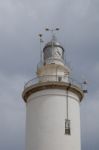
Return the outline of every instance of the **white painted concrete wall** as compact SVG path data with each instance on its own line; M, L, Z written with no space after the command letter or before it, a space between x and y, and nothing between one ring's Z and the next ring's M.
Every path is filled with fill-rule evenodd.
M49 81L58 81L58 77L61 77L62 79L62 81L67 82L68 82L68 72L69 72L68 68L64 67L66 66L63 67L59 65L53 64L50 65L46 67L46 66L42 68L41 67L41 71L38 76L39 78L40 76L39 80L40 82Z
M65 128L66 108L66 91L62 90L54 89L46 90L45 90L37 92L33 94L28 98L26 106L27 111L26 115L26 145L27 149L25 150L79 150L81 149L80 144L80 116L79 99L77 95L71 92L69 92L69 118L71 121L71 135L65 135Z

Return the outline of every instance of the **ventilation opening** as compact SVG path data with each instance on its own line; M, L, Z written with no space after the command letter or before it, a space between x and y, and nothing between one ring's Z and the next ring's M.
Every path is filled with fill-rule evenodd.
M70 135L71 134L70 127L70 120L66 119L65 122L65 133L66 135Z

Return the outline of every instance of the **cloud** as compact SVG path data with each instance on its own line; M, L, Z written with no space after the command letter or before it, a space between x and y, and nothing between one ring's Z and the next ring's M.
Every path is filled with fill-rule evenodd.
M86 96L84 101L82 102L81 107L81 125L82 129L81 127L82 131L81 129L82 133L82 150L87 149L93 149L98 150L99 148L98 140L99 138L98 126L99 122L98 115L99 97L99 87L96 92L93 92L95 93L89 96Z
M3 75L5 74L0 74L0 136L0 149L5 149L3 150L10 149L15 149L17 150L18 147L24 149L25 137L25 107L22 100L21 95L22 88L24 84L23 81L24 83L23 77L19 76L14 76L10 77Z

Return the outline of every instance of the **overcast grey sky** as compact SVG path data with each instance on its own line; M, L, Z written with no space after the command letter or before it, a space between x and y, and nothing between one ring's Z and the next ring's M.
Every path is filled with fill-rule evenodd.
M40 55L38 35L39 32L43 32L45 41L50 38L49 34L45 33L44 28L47 27L53 28L58 27L61 29L57 35L57 37L64 47L66 51L66 55L68 62L72 65L73 76L75 76L79 79L84 78L88 80L88 93L81 104L81 116L82 146L82 150L99 150L99 85L99 0L34 0L0 0L0 150L25 150L25 105L22 100L21 95L23 88L25 82L29 80L35 76L36 67L39 60Z

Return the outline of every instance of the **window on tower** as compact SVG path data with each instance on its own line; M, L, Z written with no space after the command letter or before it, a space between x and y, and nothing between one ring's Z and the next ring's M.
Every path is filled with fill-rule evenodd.
M71 134L70 127L70 120L66 119L65 120L65 133L66 135L70 135Z

